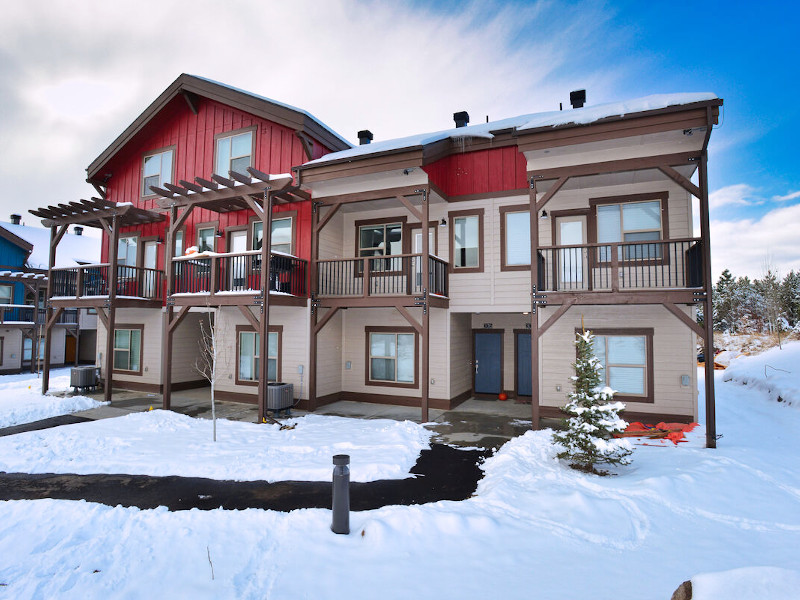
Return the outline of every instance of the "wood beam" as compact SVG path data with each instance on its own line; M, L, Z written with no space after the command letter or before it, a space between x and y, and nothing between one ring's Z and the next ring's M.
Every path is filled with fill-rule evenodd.
M108 331L108 318L106 313L103 307L96 307L96 309L97 315L101 322Z
M419 195L419 186L404 186L406 187L391 188L380 190L376 190L317 198L317 201L321 202L323 206L328 206L339 203L345 203L360 202L372 200L387 199L394 198L398 196L406 196Z
M171 192L174 192L168 197L172 198L173 194L177 194L184 197L190 197L189 190L186 189L180 186L168 183L163 183L164 187Z
M539 329L539 317L538 312L539 308L536 295L538 291L538 272L539 222L537 206L537 200L536 179L530 176L529 184L530 249L531 263L530 277L531 305L530 313L531 317L531 405L532 428L537 431L540 426L540 389L539 340L540 336Z
M203 186L181 179L178 183L185 188L196 193L202 193L204 190Z
M341 203L335 203L337 204L330 205L330 209L325 216L325 217L318 221L319 222L315 225L314 232L317 233L323 228L336 213L342 205Z
M182 89L182 94L190 110L194 115L198 115L198 110L199 98L193 93Z
M252 312L248 306L238 305L237 307L240 312L254 329L257 332L260 328L260 321Z
M308 160L313 160L313 140L310 139L308 135L298 129L295 133L296 137L300 140L305 154Z
M252 185L253 181L251 177L247 175L231 170L228 172L231 179L239 182L245 185Z
M538 170L535 171L537 178L541 180L559 179L565 176L571 177L586 176L649 169L656 169L661 166L670 166L690 164L698 159L700 152L684 152L680 153L600 162Z
M662 165L657 168L668 177L693 195L699 199L701 192L698 186L697 186L679 172L673 168L665 165Z
M182 306L176 316L172 318L169 324L169 329L172 330L176 329L185 318L188 314L191 307L189 306Z
M706 420L706 447L711 448L716 448L717 434L716 436L714 361L712 285L710 245L710 224L707 171L707 153L703 152L699 163L700 205L700 217L703 260L704 291L706 292L704 307L704 324L705 334L704 338L705 368L705 388L706 396L705 400Z
M556 182L548 191L543 197L542 199L536 202L536 209L537 215L553 197L563 186L568 180L570 176L565 176L559 178Z
M315 333L319 333L325 326L330 320L340 309L339 307L333 307L328 310L323 318L316 323L314 327Z
M702 339L706 338L704 329L700 327L696 321L691 318L678 308L678 306L672 303L663 303L662 306L675 316L692 330L696 335Z
M429 422L430 368L430 318L429 293L430 271L429 208L430 189L426 187L422 192L421 231L422 241L421 255L422 265L421 271L423 292L421 347L421 423Z
M540 338L553 325L575 304L575 299L563 303L544 323L539 326L538 331L538 335Z
M396 306L395 308L417 332L417 333L422 334L423 332L423 324L417 321L411 313L406 307L400 306Z
M424 222L423 215L421 211L411 204L411 203L405 196L399 195L395 197L406 207L406 208L411 214L421 222Z
M212 181L199 177L195 177L195 181L206 189L215 191L220 189L220 186L216 183Z

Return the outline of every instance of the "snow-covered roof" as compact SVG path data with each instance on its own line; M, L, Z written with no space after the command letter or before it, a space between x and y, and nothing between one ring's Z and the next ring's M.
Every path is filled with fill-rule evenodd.
M101 238L65 233L57 247L55 267L71 267L81 264L99 262L101 254ZM34 246L27 261L27 265L32 268L47 269L49 260L50 236L50 231L44 228L0 222L0 226Z
M590 106L570 110L528 114L490 122L371 143L328 154L318 159L307 162L303 166L311 166L386 152L415 148L448 139L478 138L493 139L498 132L506 132L511 129L521 132L538 128L588 124L609 117L620 117L631 114L706 101L716 100L717 96L712 93L682 93L653 95L627 101Z

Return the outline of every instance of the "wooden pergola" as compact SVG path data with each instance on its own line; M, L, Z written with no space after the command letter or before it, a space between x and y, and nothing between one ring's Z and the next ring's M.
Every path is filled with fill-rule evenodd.
M167 243L166 257L167 301L164 319L162 353L162 379L163 409L170 409L171 403L173 338L175 329L185 317L191 307L187 305L181 306L176 315L174 302L170 297L173 287L173 258L175 251L175 235L195 208L202 208L221 213L251 209L264 224L261 257L262 273L259 295L254 302L259 308L259 315L255 314L248 306L237 304L238 309L259 335L259 356L267 357L270 299L269 290L272 217L272 205L311 199L307 193L292 185L292 174L270 175L249 167L246 174L230 171L228 178L213 174L210 179L196 177L194 182L179 180L180 185L164 184L164 188L150 187L160 198L155 202L169 213L169 227L166 235ZM258 422L265 418L268 374L268 360L261 360L259 364L258 383Z
M88 200L55 205L28 211L33 215L41 218L43 225L51 230L48 271L44 359L42 382L42 394L47 393L49 386L50 356L52 329L64 309L63 305L54 307L52 300L53 267L55 263L57 246L70 225L80 225L102 229L109 237L109 264L116 266L120 228L163 221L166 217L159 213L138 208L130 204L122 205L97 197ZM113 336L116 314L117 269L110 268L109 294L102 306L95 306L98 316L106 328L107 332L105 365L104 400L111 402L113 363Z

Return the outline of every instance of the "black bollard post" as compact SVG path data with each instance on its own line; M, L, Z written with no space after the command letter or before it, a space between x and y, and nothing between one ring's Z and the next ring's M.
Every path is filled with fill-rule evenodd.
M349 467L350 459L349 455L333 455L333 462L334 466L333 473L332 500L332 531L337 534L350 534L349 522L350 502L349 484L350 482L350 472Z

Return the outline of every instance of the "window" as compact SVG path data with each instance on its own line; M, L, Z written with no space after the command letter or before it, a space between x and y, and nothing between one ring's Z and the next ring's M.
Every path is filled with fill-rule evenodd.
M500 207L501 233L501 270L528 270L531 263L530 258L530 213L528 204L508 206Z
M150 189L151 186L162 187L164 183L172 183L173 149L163 151L144 156L142 188L142 196L149 196L154 194Z
M142 328L120 328L114 330L113 370L141 373L141 344Z
M180 230L175 232L175 257L182 256L184 252L184 230Z
M403 222L364 225L358 227L358 257L386 256L403 254L403 241L402 236ZM370 261L370 271L400 271L402 267L401 259L388 259L384 261Z
M0 304L13 304L13 286L4 284L0 286Z
M596 201L596 234L598 243L642 242L662 240L665 236L662 220L662 196L650 194L647 201L612 202L604 201ZM619 249L619 259L627 260L662 259L662 248L660 243L646 244L625 245ZM610 259L610 248L602 246L599 250L599 260L606 262ZM638 197L643 199L645 195Z
M237 328L238 336L238 346L237 350L238 360L237 383L257 383L259 378L260 354L259 356L260 334L253 331L247 331L240 327ZM270 331L268 335L267 348L267 381L278 381L280 372L279 365L279 353L280 331Z
M273 218L272 223L272 239L271 250L288 254L292 254L292 242L293 220L292 216L284 218ZM263 222L256 220L253 224L252 250L261 250L263 242Z
M367 385L390 385L410 387L416 387L416 333L411 329L401 328L394 330L390 328L375 327L367 329Z
M625 400L653 402L652 328L641 330L599 330L595 332L594 352L603 367L601 374L603 384L613 389Z
M216 150L215 173L225 177L229 177L229 171L234 171L246 174L246 168L252 165L253 143L253 130L235 134L216 138Z
M197 229L197 237L198 239L197 244L199 252L214 251L215 229L214 227L206 227Z
M25 337L23 340L23 361L31 361L32 357L32 353L33 343L32 339ZM44 354L44 350L45 342L44 338L40 338L38 345L38 353L36 358L43 358Z
M463 272L483 272L482 244L483 232L483 209L452 212L448 214L451 228L450 245L452 271Z
M118 244L118 251L117 260L119 265L126 266L136 266L137 262L137 246L138 238L134 236L129 237L120 237Z

